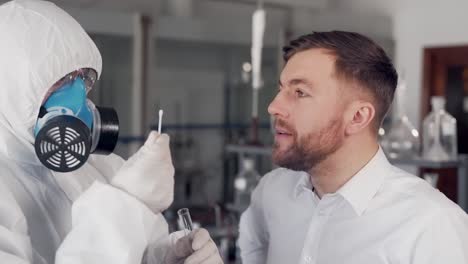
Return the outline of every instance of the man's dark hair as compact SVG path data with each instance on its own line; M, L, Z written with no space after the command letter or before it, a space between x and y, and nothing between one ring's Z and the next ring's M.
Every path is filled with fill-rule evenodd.
M352 32L336 31L328 32L313 32L312 34L304 35L292 41L288 45L283 48L283 56L285 63L297 53L303 51L316 48L321 48L329 51L336 57L335 66L335 73L338 78L342 78L348 81L354 82L368 91L373 95L376 105L373 106L376 108L375 129L379 128L392 102L398 79L397 73L390 59L382 48L370 39L360 34Z

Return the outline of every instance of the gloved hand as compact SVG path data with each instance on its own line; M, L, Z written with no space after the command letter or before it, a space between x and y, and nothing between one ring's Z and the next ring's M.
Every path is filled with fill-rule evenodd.
M144 203L156 214L161 212L169 207L173 201L174 191L174 168L172 162L169 146L169 136L165 134L160 135L153 130L149 135L144 145L131 157L124 164L119 170L111 182L112 185L121 189L132 195Z
M193 231L188 236L182 236L181 231L171 234L172 238L171 244L172 244L171 248L166 256L165 260L165 264L223 264L224 263L214 242L206 229L201 228Z

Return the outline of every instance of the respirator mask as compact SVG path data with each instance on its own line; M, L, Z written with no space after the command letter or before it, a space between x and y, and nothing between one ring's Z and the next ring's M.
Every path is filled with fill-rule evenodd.
M53 91L41 107L39 115L34 129L35 143L35 153L43 165L52 170L60 172L69 172L80 168L87 160L91 153L102 154L111 154L118 142L119 124L117 112L113 108L99 107L94 105L91 100L87 99L87 93L92 87L98 75L91 69L82 69L69 74L54 85L57 89Z

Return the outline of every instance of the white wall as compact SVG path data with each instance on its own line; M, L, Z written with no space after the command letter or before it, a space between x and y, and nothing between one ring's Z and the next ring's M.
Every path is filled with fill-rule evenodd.
M133 22L131 13L114 11L107 11L99 9L83 9L70 7L66 8L62 7L81 24L86 31L94 33L109 34L114 35L127 36L131 36L133 33Z
M390 17L394 14L395 9L402 3L399 3L406 0L329 0L330 7L338 10L351 12L354 13L358 12L360 13L367 14L382 15Z
M393 27L393 22L391 17L387 15L368 12L370 13L364 13L361 11L356 11L344 10L340 8L335 10L322 10L318 11L300 10L295 10L293 17L293 32L295 36L311 33L313 31L319 31L340 30L357 32L365 35L371 38L384 48L388 52L390 57L393 57L394 44L392 39Z
M458 0L439 1L433 0L429 1L417 0L400 3L395 13L394 20L394 30L393 34L396 47L396 65L399 70L404 72L408 87L408 102L406 107L410 120L419 127L421 98L423 63L423 48L433 46L468 45L468 18L467 14L468 6L468 1Z
M337 29L355 31L365 34L385 44L392 38L392 21L389 14L391 8L372 5L365 5L366 0L351 0L356 5L346 2L340 2L327 8L323 5L318 9L296 8L298 7L284 8L280 6L266 7L267 15L265 38L265 46L278 46L278 39L282 28L289 24L294 35L309 33L314 30L328 30ZM251 16L256 7L253 5L239 4L227 2L205 1L199 1L193 8L192 17L183 17L169 16L163 12L158 16L153 9L150 14L154 22L154 35L159 38L166 39L216 43L249 44L251 40ZM131 21L132 13L128 12L112 10L94 9L80 9L73 6L64 8L73 16L89 31L96 33L107 33L117 35L131 35L133 30ZM356 6L364 6L364 9Z
M355 11L343 10L337 9L339 10L322 10L313 12L305 10L296 10L294 14L293 21L294 29L302 31L301 33L309 32L312 30L334 30L334 29L360 32L372 36L386 38L390 38L392 34L392 21L390 16L368 13L364 13Z
M255 9L254 5L237 4L226 2L215 2L201 1L194 5L193 17L180 17L161 15L158 19L155 29L155 34L160 38L165 39L217 43L242 44L249 44L251 41L251 16ZM264 43L268 46L272 46L277 45L279 30L286 22L286 14L283 9L273 8L266 8L267 16L265 39Z

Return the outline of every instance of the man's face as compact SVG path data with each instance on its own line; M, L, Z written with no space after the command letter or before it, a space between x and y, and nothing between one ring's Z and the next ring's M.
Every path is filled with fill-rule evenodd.
M344 125L343 116L345 100L341 81L335 76L335 57L322 49L312 49L297 53L291 57L285 66L280 77L279 92L268 108L269 113L275 117L275 140L273 150L273 161L279 166L299 171L308 171L337 150L341 146L344 139Z

